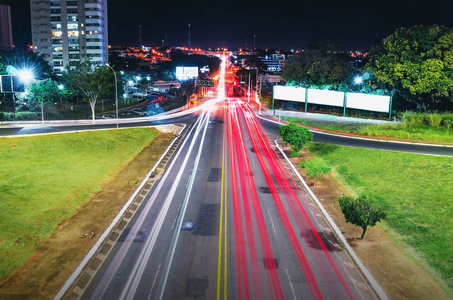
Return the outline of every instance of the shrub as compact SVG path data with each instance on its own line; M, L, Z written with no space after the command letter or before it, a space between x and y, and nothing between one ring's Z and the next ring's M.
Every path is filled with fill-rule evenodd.
M451 123L453 122L453 113L444 113L442 116L442 125L448 128L449 127L451 127Z
M31 121L40 120L41 118L41 113L39 112L16 112L15 117L16 120L25 121Z
M328 162L320 158L311 159L313 158L307 158L306 160L301 162L300 167L306 170L307 170L307 176L311 178L314 177L318 180L321 173L328 174L332 169Z
M416 126L420 126L424 124L425 122L423 114L416 112L410 111L406 111L408 112L403 113L402 120L403 118L403 124L408 127Z
M439 126L443 118L442 115L435 113L430 113L432 114L428 114L425 116L428 124L431 126L436 127L434 126Z
M291 157L297 157L299 152L305 144L313 139L313 134L306 128L298 126L294 123L290 123L287 125L282 125L279 127L280 135L284 143L291 145L292 149Z

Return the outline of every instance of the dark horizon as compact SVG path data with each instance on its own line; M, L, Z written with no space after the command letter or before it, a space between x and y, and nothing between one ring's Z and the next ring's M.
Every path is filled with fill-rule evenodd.
M379 45L383 39L400 27L410 27L416 25L431 25L435 24L453 27L453 1L449 0L428 1L388 0L364 2L351 5L332 0L323 2L317 1L281 2L259 1L219 3L201 0L189 2L178 0L171 0L164 3L153 3L134 1L108 0L109 32L109 45L139 46L139 26L142 26L142 44L148 46L160 46L166 34L169 46L187 46L188 24L191 23L191 43L193 47L202 48L212 47L245 48L246 36L248 41L248 48L253 48L253 36L256 35L256 48L301 49L311 42L326 40L332 40L344 46L345 50L369 50L372 46ZM30 12L29 0L0 0L0 4L8 4L12 6L13 29L13 40L18 49L31 43Z

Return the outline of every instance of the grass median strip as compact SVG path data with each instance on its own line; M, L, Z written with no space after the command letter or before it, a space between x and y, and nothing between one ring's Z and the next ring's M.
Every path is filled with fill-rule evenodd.
M57 135L49 135L0 139L0 251L0 280L5 279L11 271L19 266L36 251L52 234L59 223L73 215L95 193L101 189L102 185L108 182L129 162L160 134L157 130L143 128L74 133Z
M357 194L366 193L379 201L382 206L386 208L387 216L385 222L401 236L404 242L410 246L440 274L448 285L453 289L453 262L452 258L453 248L453 204L452 200L453 190L453 159L449 157L440 157L339 146L319 143L310 143L308 147L309 151L329 162L332 167L337 171L339 180Z

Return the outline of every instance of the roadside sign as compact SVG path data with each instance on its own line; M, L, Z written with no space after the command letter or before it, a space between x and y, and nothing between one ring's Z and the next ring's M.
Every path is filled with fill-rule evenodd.
M195 80L195 85L198 86L210 87L214 87L214 81L210 79L205 79L201 80Z

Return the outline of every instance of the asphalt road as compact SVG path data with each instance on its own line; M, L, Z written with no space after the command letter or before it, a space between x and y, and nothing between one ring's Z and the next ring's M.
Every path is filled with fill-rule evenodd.
M415 143L391 141L380 141L371 139L356 137L350 137L342 135L338 135L319 131L311 130L313 134L313 141L318 142L339 145L364 148L392 151L414 153L432 155L453 156L453 146L448 147L440 145L432 145ZM276 121L270 120L267 118L259 118L260 123L271 139L279 139L279 125Z
M329 226L304 191L294 183L257 122L248 109L237 100L231 99L224 103L213 105L210 110L199 116L197 123L191 125L179 151L169 163L164 176L148 195L83 294L82 299L227 299L305 299L309 298L366 299L376 299L376 296L331 231ZM195 224L193 228L184 228L187 222Z

